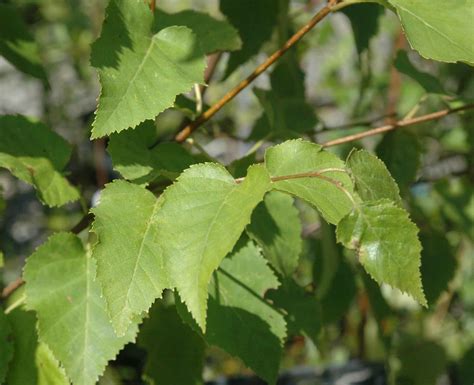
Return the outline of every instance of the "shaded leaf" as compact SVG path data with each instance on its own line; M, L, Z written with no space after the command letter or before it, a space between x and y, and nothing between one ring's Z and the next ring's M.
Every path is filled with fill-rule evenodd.
M269 193L265 196L264 201L257 206L252 215L251 223L247 228L247 232L251 238L261 246L265 257L279 273L289 276L294 272L298 264L299 257L302 250L302 240L301 235L302 227L298 210L294 207L292 198L286 194L275 191Z
M38 338L36 332L36 318L34 312L28 312L21 308L16 308L10 312L7 316L12 328L13 333L14 355L9 367L6 384L11 385L23 385L27 384L48 385L69 385L69 381L64 373L64 369L60 367L58 362L50 350L44 343L38 342Z
M353 302L357 292L354 272L352 268L344 258L342 251L342 246L336 242L334 227L324 222L321 222L321 236L315 243L314 254L315 252L315 260L313 266L313 283L316 289L315 293L320 303L322 315L322 320L325 325L339 321L348 311Z
M375 36L378 30L379 18L383 13L383 7L378 4L370 3L354 4L341 10L349 19L352 28L357 50L359 55L364 51L368 49L371 38Z
M474 347L472 347L467 351L466 351L461 359L457 371L458 377L461 385L471 385L474 381L474 367L471 362L474 362Z
M259 52L264 42L270 39L274 28L277 22L278 10L278 2L273 0L260 0L256 2L253 0L220 0L220 10L227 18L232 25L237 29L242 40L242 49L236 52L231 53L226 70L226 77L230 74L253 56Z
M406 192L411 184L415 181L420 162L420 145L416 136L404 130L394 130L384 135L383 139L378 145L376 149L377 154L385 164L390 173L396 181L402 192Z
M350 152L347 161L347 165L352 175L357 192L361 198L365 201L384 199L388 199L394 202L398 205L402 205L398 187L383 162L375 156L364 150L359 150Z
M196 83L203 83L203 76L205 61L195 34L188 27L168 27L153 35L153 16L146 3L141 0L110 0L101 35L92 47L91 62L94 67L98 68L102 89L92 129L92 138L96 138L136 126L147 119L152 119L160 113L173 105L177 95L188 91Z
M19 115L15 116L0 116L0 166L8 169L13 175L27 183L34 186L40 199L49 206L60 206L79 198L78 192L61 173L68 162L71 154L70 145L61 137L52 131L40 122Z
M205 345L203 339L181 320L174 306L166 307L159 303L155 303L150 312L149 318L145 320L138 338L138 344L147 351L147 360L144 371L144 375L151 383L159 385L197 385L202 384L202 375L204 363Z
M318 120L317 119L313 108L305 100L304 75L294 54L289 53L289 55L279 62L270 76L271 86L271 90L268 91L256 88L254 92L264 110L264 115L257 122L249 138L251 140L259 140L270 135L273 138L292 138L297 137L301 134L313 131Z
M364 271L361 268L360 271L367 296L369 301L370 307L378 326L380 336L387 350L390 350L391 337L395 330L396 324L395 314L394 313L383 296L380 288L374 280Z
M185 169L195 162L193 156L181 146L176 143L160 143L155 146L156 138L156 129L153 121L147 120L139 125L136 129L129 129L120 133L116 133L111 135L107 149L111 156L114 168L126 179L142 184L147 183L161 175L171 179L175 178Z
M448 289L448 285L454 277L457 265L455 254L455 249L450 244L443 233L433 233L423 232L420 236L421 243L423 248L421 255L422 256L421 271L424 291L429 305L434 305L442 293Z
M273 182L272 184L275 189L289 193L305 200L317 208L325 220L331 223L336 223L350 211L353 206L351 199L347 196L352 193L352 182L345 169L344 162L331 153L322 150L320 145L301 140L291 140L267 149L265 156L265 165L272 177L285 176L289 175L320 172L322 177L305 177Z
M286 325L284 317L269 303L264 298L265 292L270 289L276 289L279 285L277 278L269 267L257 248L251 241L224 260L209 285L208 327L204 337L209 344L218 346L230 354L239 358L258 375L271 384L275 383L277 377L283 342L286 336ZM199 329L181 304L178 309L182 317L197 330Z
M283 281L281 286L277 290L272 290L267 293L266 298L270 299L276 307L284 310L289 335L299 335L303 332L316 343L316 337L318 336L321 326L321 311L320 304L317 299L313 294L307 292L292 279L290 278Z
M446 94L446 92L441 84L437 78L430 74L419 70L412 64L405 50L399 50L394 61L394 66L399 72L404 74L408 76L417 82L420 86L424 88L427 93L442 94Z
M440 61L449 62L461 61L474 64L474 33L466 33L472 30L472 21L474 17L474 8L471 0L454 0L448 2L444 0L432 0L428 2L415 0L388 0L396 9L408 39L412 47L418 51L423 57Z
M8 370L8 366L13 357L14 351L12 332L11 327L7 318L2 308L0 308L0 372L0 383L1 385L4 381Z
M125 337L119 339L115 334L106 313L105 302L102 297L99 284L95 280L95 260L88 255L81 242L75 235L68 233L57 233L51 237L28 258L24 271L24 278L26 282L27 306L37 312L39 336L51 349L55 357L60 360L70 378L75 385L88 384L95 384L105 369L108 361L114 358L120 349L128 342L134 340L137 329L136 325L132 326Z
M443 347L432 341L404 341L398 350L397 354L401 361L401 369L397 376L397 383L401 384L420 385L436 385L440 376L445 372L447 364L447 358Z
M28 26L23 21L16 7L1 3L0 6L0 54L19 70L25 73L47 82L47 76L42 66L36 42L28 30Z
M418 231L416 225L411 222L406 211L396 206L388 200L363 203L356 209L345 217L337 226L337 238L344 246L357 251L358 259L365 269L379 284L386 283L410 295L422 305L427 307L427 302L423 292L420 273L421 257L421 245L417 237Z
M201 47L202 51L207 54L219 51L235 51L241 49L242 42L236 29L226 21L216 19L205 13L199 12L192 10L187 10L172 14L166 13L165 11L156 9L153 30L158 31L167 27L174 26L185 26L192 30L196 35Z

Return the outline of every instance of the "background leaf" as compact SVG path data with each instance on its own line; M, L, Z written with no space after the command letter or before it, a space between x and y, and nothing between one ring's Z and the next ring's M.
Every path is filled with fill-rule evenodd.
M415 385L435 385L440 377L444 372L447 364L446 354L443 347L432 341L417 341L412 338L413 342L409 339L403 342L397 353L401 360L401 368L397 378L397 383L407 383Z
M181 26L185 26L192 30L196 35L203 52L207 54L219 51L235 51L241 49L242 42L237 31L232 25L225 21L216 19L205 13L195 11L191 10L187 10L172 14L157 9L155 13L155 18L153 30L158 31L167 27L176 25Z
M266 296L277 307L284 310L285 314L285 319L287 323L288 333L291 336L305 334L315 343L321 327L321 309L320 304L315 296L311 293L307 292L292 279L288 278L282 282L282 284L278 289L269 291Z
M101 35L92 47L91 62L99 71L102 90L92 129L92 138L96 138L136 126L147 119L152 119L166 109L172 106L177 95L186 92L196 83L203 83L203 76L205 61L197 39L193 32L188 27L168 27L152 35L153 16L146 3L140 0L111 0L107 9L107 14ZM157 95L156 90L161 90Z
M378 30L379 19L383 12L383 7L378 4L372 3L365 3L357 4L357 3L342 9L342 11L349 19L353 32L357 51L359 55L363 52L368 49L371 38L375 36Z
M377 154L384 163L391 174L397 183L401 191L406 194L411 184L415 181L420 163L420 145L417 137L406 130L394 130L384 135L383 139L378 145L376 149Z
M421 254L422 258L421 271L424 291L429 305L434 305L442 293L448 289L448 285L454 277L457 266L456 255L455 257L456 248L453 248L445 237L443 233L426 231L421 233L420 238L423 249Z
M228 62L225 76L227 76L244 63L259 52L264 42L270 39L272 33L277 21L278 9L278 5L277 1L271 0L260 0L256 2L253 0L241 0L237 1L231 0L220 0L220 10L227 18L232 25L237 29L242 40L242 49L231 54ZM250 8L253 11L249 12Z
M276 66L270 76L271 90L265 90L255 87L254 92L258 99L264 111L264 115L258 119L248 140L259 140L265 138L294 138L299 136L303 133L307 133L313 131L315 126L318 121L314 112L314 108L306 102L305 97L304 74L300 67L293 51L286 55Z
M427 93L440 94L446 94L446 92L441 84L437 78L427 72L423 72L419 70L413 65L408 56L406 51L402 50L399 50L394 61L394 65L396 69L400 72L408 76L417 82Z
M269 193L265 196L264 201L257 206L252 215L251 223L247 228L247 232L251 238L261 246L265 257L279 273L289 276L294 272L298 264L299 257L302 250L302 242L301 235L302 227L298 210L294 207L292 198L286 194L275 191Z
M38 341L36 329L36 318L34 312L26 311L20 307L11 311L7 316L12 328L13 334L14 354L9 366L6 384L11 385L38 384L36 385L69 385L69 381L64 372L64 369L60 367L58 362L49 349L44 343Z
M147 350L147 361L144 371L145 376L152 384L161 385L202 385L202 376L204 361L205 345L203 339L181 320L174 306L165 306L157 302L150 310L149 318L145 320L138 338L139 345Z
M271 384L275 383L277 377L283 342L286 336L286 325L284 317L269 303L264 298L265 292L270 289L276 289L279 285L278 280L261 255L258 249L252 242L248 243L224 260L209 284L209 296L207 330L204 337L209 344L218 346L230 354L240 358L246 365ZM193 325L193 321L181 305L179 314L189 323ZM259 336L257 341L254 336Z
M14 175L25 182L34 186L40 199L49 206L60 206L79 198L78 192L61 173L68 162L71 154L70 145L61 137L40 122L22 116L0 115L0 167L6 168Z
M1 345L0 354L0 383L3 383L7 374L8 366L13 357L14 351L12 331L11 327L7 318L2 308L0 308L0 347Z
M68 233L57 233L51 237L29 257L24 270L24 278L26 282L26 294L28 307L37 311L39 336L51 349L55 357L60 360L72 382L76 385L95 384L109 362L126 343L134 340L137 330L136 324L132 326L125 337L119 339L114 332L107 315L99 284L95 280L96 271L95 260L88 255L81 242L75 235Z
M28 30L28 27L15 7L7 4L0 4L0 54L18 69L23 72L47 82L47 76L41 62L37 45L34 39Z
M177 143L160 143L154 146L157 139L155 126L152 120L147 120L134 129L129 129L120 133L115 133L111 135L107 149L112 159L114 169L118 171L124 178L139 184L146 184L161 175L174 180L181 172L192 164L196 162L193 156L185 149Z

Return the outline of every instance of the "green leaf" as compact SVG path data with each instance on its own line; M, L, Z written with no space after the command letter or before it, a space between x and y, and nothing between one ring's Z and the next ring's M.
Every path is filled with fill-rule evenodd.
M295 54L290 54L279 62L270 76L271 86L272 90L268 91L256 88L254 92L264 110L264 116L258 120L249 138L251 140L259 140L271 135L274 138L292 138L300 136L300 134L313 131L318 120L317 120L314 110L305 100L304 73L300 68Z
M180 145L176 143L160 143L152 148L156 141L156 129L153 121L147 120L139 125L136 129L129 129L120 133L116 133L111 135L107 149L112 159L114 169L118 171L124 178L141 184L150 182L158 176L161 175L171 179L175 178L185 169L195 162L193 156Z
M381 199L389 199L401 207L401 200L398 187L383 162L375 156L365 150L359 150L350 152L347 161L347 165L352 175L357 192L363 201L373 201Z
M70 145L61 137L52 131L40 122L19 115L15 116L0 116L0 166L8 169L13 175L27 183L34 186L40 199L49 206L60 206L79 198L78 191L60 174L68 162L71 154Z
M302 227L298 210L294 207L292 198L286 194L275 191L269 193L265 196L264 201L257 206L252 215L251 223L247 228L247 232L254 241L262 247L263 254L277 271L286 276L290 276L296 269L302 249L302 240L301 235Z
M158 240L165 259L169 265L169 273L181 297L201 328L206 329L207 290L212 273L231 250L250 220L252 212L271 186L268 174L262 165L251 166L244 181L238 185L224 167L214 164L201 164L192 166L179 177L174 185L167 189L163 196L164 202L156 217Z
M394 61L394 66L399 72L404 74L408 76L417 82L427 93L440 94L446 95L446 92L438 79L432 75L428 73L420 71L412 64L408 56L407 52L403 50L399 50Z
M49 346L56 358L60 360L72 382L76 385L95 384L108 363L126 343L133 340L137 331L136 325L132 326L125 337L119 339L115 334L106 313L106 305L101 295L101 288L95 279L96 273L95 261L85 250L79 238L69 233L57 233L51 237L28 258L24 271L24 278L26 282L26 294L28 307L36 311L38 318L38 330L41 340Z
M209 285L208 327L204 337L209 344L218 346L230 354L239 358L259 376L271 384L275 383L277 377L283 342L286 336L286 324L283 315L264 299L264 294L270 289L275 289L279 286L279 282L258 249L252 242L248 243L223 261ZM182 305L178 307L180 314L187 322L193 325L193 321ZM194 328L199 329L194 323Z
M8 319L13 332L14 355L8 369L6 384L13 385L37 384L38 380L37 368L35 364L35 353L38 342L35 327L36 321L34 312L27 312L20 308L16 308L8 314Z
M91 231L97 235L98 241L93 250L93 256L97 261L97 277L102 286L103 294L107 303L108 314L118 335L124 335L135 316L140 314L148 309L156 298L161 296L163 289L170 286L168 275L163 267L162 259L156 226L156 215L162 202L162 198L157 200L151 192L139 186L123 181L116 181L108 185L101 193L100 204L91 211L96 216Z
M44 385L69 385L69 381L64 373L64 369L60 367L58 362L49 349L44 343L38 342L38 338L36 332L36 320L34 312L28 312L21 308L16 308L7 315L9 321L13 332L14 355L9 367L6 384L11 385L23 385L27 384Z
M214 164L199 164L186 169L172 186L157 200L152 193L138 186L122 181L117 181L108 185L102 193L99 205L92 210L96 218L92 228L100 240L94 249L94 256L98 262L98 278L102 285L110 316L115 329L120 336L125 332L133 317L148 309L156 297L160 297L163 289L176 287L200 326L205 330L207 287L212 273L235 244L248 223L254 207L259 203L270 186L268 174L261 165L251 167L243 183L238 184L222 166Z
M12 334L12 330L8 320L2 308L0 308L0 366L0 384L3 384L8 370L8 366L13 357L14 351L13 341Z
M18 70L47 82L47 76L42 66L37 45L29 31L27 26L22 19L21 16L15 7L5 4L0 4L0 54L18 69Z
M138 338L138 344L147 351L147 359L144 371L144 376L151 384L168 385L201 385L205 351L205 344L202 338L181 320L174 306L167 307L157 302L151 309L149 317L144 323Z
M442 374L444 374L447 366L447 358L443 347L432 341L404 341L397 351L397 355L401 361L401 367L396 379L398 384L427 385L436 385Z
M235 51L241 49L242 42L236 29L226 21L218 20L205 13L198 12L193 10L187 10L172 14L166 13L165 11L157 9L155 13L155 20L153 30L158 31L167 27L174 26L185 26L192 30L196 35L201 47L202 51L207 54L219 51Z
M36 365L38 369L38 385L69 385L70 381L66 375L65 370L61 367L60 367L59 363L48 346L41 342L38 345L36 352Z
M377 323L379 331L379 334L387 350L391 349L391 337L396 329L396 320L394 312L393 312L382 294L381 289L373 279L364 271L360 269L362 279L369 302L372 313Z
M316 288L316 296L320 300L323 324L326 325L337 322L347 313L355 298L357 291L354 272L350 264L347 262L342 254L342 246L336 243L336 238L332 226L322 222L321 227L321 237L314 252L316 257L313 268L313 281Z
M457 370L458 378L461 380L460 385L471 385L474 381L474 367L471 362L474 362L474 346L467 350L464 354L459 363Z
M272 290L267 293L266 298L270 299L275 306L284 310L285 314L285 318L288 326L288 335L299 335L303 332L316 343L316 339L319 333L321 326L321 309L320 304L317 299L313 294L307 292L292 279L290 278L283 281L281 286L276 290Z
M440 0L423 1L415 0L388 0L396 9L410 44L416 50L425 58L448 62L455 62L459 61L474 64L474 33L469 33L472 29L472 20L474 20L474 8L471 0L454 0L450 1Z
M421 233L420 238L423 249L421 255L422 256L421 271L424 291L429 305L434 305L442 293L448 289L448 285L455 275L457 265L456 256L456 248L452 247L446 238L445 234L436 232L426 232Z
M256 2L253 0L220 0L220 10L228 19L233 26L236 27L242 40L242 49L236 52L231 53L228 63L225 77L230 74L253 56L259 52L263 44L270 39L274 28L277 22L278 10L278 2L274 0L260 0Z
M395 130L384 135L383 139L378 145L376 149L377 154L384 163L402 191L406 193L411 184L415 181L420 163L420 145L416 136L404 130Z
M376 34L378 30L379 19L383 12L383 8L379 4L365 3L353 4L350 6L343 9L342 11L349 19L352 28L358 54L360 54L369 48L370 41Z
M168 27L153 35L153 16L146 3L141 0L110 0L106 17L101 35L92 47L91 62L94 67L98 68L102 90L92 130L92 139L138 126L137 125L147 119L152 119L166 109L172 106L177 95L188 91L196 83L203 83L203 76L205 61L197 39L193 32L186 27Z
M344 246L357 251L358 259L365 269L379 284L386 283L410 295L422 305L427 307L427 302L423 292L420 273L421 257L421 245L417 237L418 231L416 225L411 222L406 211L398 207L394 203L384 199L378 201L364 203L345 217L337 226L337 238Z
M352 209L353 204L349 196L352 192L352 182L345 169L344 162L331 153L322 150L322 146L302 140L291 140L270 148L265 152L265 164L272 178L296 174L315 173L321 173L320 177L304 177L278 181L272 183L274 189L286 192L305 200L317 208L325 220L331 223L337 223Z

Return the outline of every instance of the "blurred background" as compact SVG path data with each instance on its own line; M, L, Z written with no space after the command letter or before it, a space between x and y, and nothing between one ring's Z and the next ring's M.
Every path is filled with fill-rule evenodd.
M317 339L296 336L288 340L282 366L282 384L383 384L387 382L418 385L443 384L473 385L474 374L474 114L450 115L440 121L416 126L330 149L344 158L354 145L374 151L385 162L400 186L406 206L420 229L423 248L422 276L432 278L423 280L430 307L423 310L411 299L387 287L380 288L369 279L335 242L333 229L323 223L314 211L301 202L297 202L303 225L304 248L296 278L300 285L319 294L324 313L323 328ZM39 118L75 146L67 177L82 191L83 201L58 208L43 207L31 187L0 169L0 248L4 255L4 266L0 273L5 286L19 277L25 258L53 232L73 227L94 203L94 197L104 184L117 177L107 153L105 140L88 141L99 88L97 73L89 64L90 45L99 34L104 15L106 0L2 0L18 8L40 48L40 58L47 72L48 84L18 71L0 57L0 114L21 114ZM462 100L474 100L474 70L465 64L444 64L424 60L409 48L394 13L382 12L368 48L361 51L356 43L357 29L350 21L368 22L368 16L336 14L319 25L299 43L296 54L304 74L306 101L314 116L313 129L305 135L321 142L401 118L412 112L420 114L443 109L457 102L450 94ZM271 141L259 134L264 110L250 86L193 137L208 155L228 165L250 154L258 160ZM281 44L281 33L276 29L258 53L231 74L226 73L228 54L221 58L205 95L205 102L211 104L249 73ZM139 384L144 358L139 348L130 345L122 352L101 381L105 384ZM224 384L224 378L236 378L234 383L259 383L236 379L252 375L241 363L216 348L210 347L204 377L215 384ZM398 49L408 49L410 59L419 70L435 75L446 91L446 95L429 94L415 81L393 69L393 61ZM190 8L221 18L218 0L158 0L157 6L171 13ZM322 1L291 0L288 13L289 29L294 31L303 25L321 5ZM165 138L177 130L183 118L183 112L172 108L156 120L158 133ZM270 87L269 74L263 74L253 85L264 90Z

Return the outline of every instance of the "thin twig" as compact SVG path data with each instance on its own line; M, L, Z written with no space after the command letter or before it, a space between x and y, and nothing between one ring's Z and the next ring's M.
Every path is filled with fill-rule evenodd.
M391 115L384 114L373 118L369 118L351 121L352 122L344 123L339 125L331 126L325 126L323 125L322 129L319 130L318 133L324 132L328 132L336 130L340 130L350 128L357 126L365 126L372 125L382 120L393 117L396 118L397 114Z
M3 290L1 296L2 298L6 298L11 294L24 283L23 279L20 277L18 278L6 286Z
M413 118L403 120L390 124L375 128L356 134L350 135L326 142L321 145L324 147L329 147L354 141L367 137L372 136L394 130L400 127L405 127L439 119L448 115L459 112L472 109L474 108L474 104L468 104L457 108L443 110L428 114Z
M156 0L150 0L150 9L152 13L155 13L156 5Z
M331 1L328 5L323 8L304 26L298 31L278 50L274 53L263 63L256 68L247 78L242 81L230 91L226 94L216 103L192 122L185 127L174 137L177 142L182 142L191 135L193 131L214 116L219 110L253 82L261 74L280 58L306 34L329 14L331 13L331 8L335 3L335 1Z

